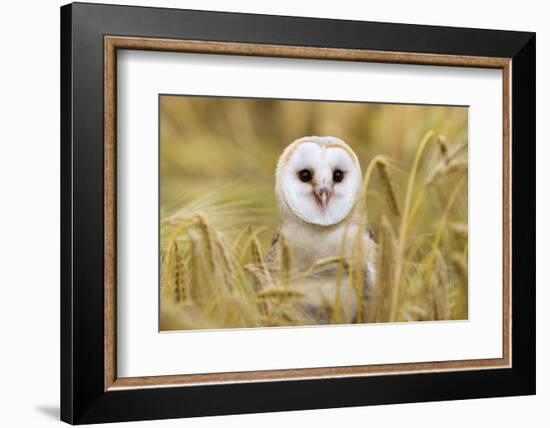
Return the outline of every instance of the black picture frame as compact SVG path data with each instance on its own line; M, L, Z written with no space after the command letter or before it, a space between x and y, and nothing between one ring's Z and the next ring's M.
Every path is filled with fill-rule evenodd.
M338 407L535 394L535 100L535 33L291 17L75 3L61 7L61 420L77 424ZM512 368L333 378L118 390L104 390L104 146L104 39L107 35L356 49L434 54L502 57L512 58L512 251Z

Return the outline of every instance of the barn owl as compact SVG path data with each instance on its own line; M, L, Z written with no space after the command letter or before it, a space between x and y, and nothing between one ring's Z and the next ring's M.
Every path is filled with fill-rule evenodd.
M278 161L275 176L275 190L280 222L278 233L274 237L269 257L273 263L282 244L287 247L294 272L307 272L317 261L342 255L351 257L352 245L359 243L364 257L364 292L373 285L375 276L374 267L375 245L370 236L361 217L367 214L356 208L361 194L362 175L359 162L353 150L341 139L328 136L310 136L296 140L286 147ZM336 269L334 265L322 274L306 280L301 284L304 304L312 308L331 307L336 299ZM357 301L358 293L344 279L344 283L340 282L338 294L342 307L343 317L352 320L358 304L364 304Z

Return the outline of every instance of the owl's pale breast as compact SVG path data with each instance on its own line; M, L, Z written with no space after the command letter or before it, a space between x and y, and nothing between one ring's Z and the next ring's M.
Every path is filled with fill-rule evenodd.
M300 272L306 272L319 260L340 255L346 231L345 223L331 227L316 227L302 223L290 222L280 229L285 238L285 242L290 253L293 268ZM323 307L332 307L337 296L336 277L338 268L336 264L326 266L316 271L316 275L307 277L301 284L303 294L303 302L308 308L317 310ZM352 245L358 232L362 235L361 243L365 255L364 266L365 271L369 277L367 287L373 284L374 278L373 262L376 248L367 233L361 233L357 225L351 224L347 232L347 238L343 247L345 256L351 255ZM344 275L338 288L340 299L341 320L352 320L357 309L357 291L347 280L347 275ZM323 322L329 322L328 318Z
M300 223L293 222L284 226L281 231L285 238L291 257L293 263L293 267L300 271L304 271L308 269L316 262L321 259L340 255L342 241L344 237L345 227L344 223L331 227L317 227ZM348 232L350 237L355 235L353 226ZM348 254L348 248L344 248L345 253Z

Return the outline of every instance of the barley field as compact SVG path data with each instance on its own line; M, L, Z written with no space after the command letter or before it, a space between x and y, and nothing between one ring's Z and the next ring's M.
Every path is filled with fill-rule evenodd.
M335 298L330 302L328 322L332 324L451 320L468 319L468 109L461 107L174 96L162 95L160 102L160 330L175 330L291 326L311 325L327 322L304 308L303 282L312 280L328 264L336 265ZM340 308L350 303L339 297L341 287L348 287L360 294L361 264L353 263L341 254L319 260L304 272L293 271L284 243L280 265L274 273L265 262L278 222L274 186L274 175L277 159L287 145L297 138L309 135L333 135L346 141L358 155L363 174L362 194L357 209L364 211L365 227L371 231L376 247L376 285L368 296L358 296L363 304L357 305L352 316L342 316ZM350 258L360 260L363 256L357 249Z

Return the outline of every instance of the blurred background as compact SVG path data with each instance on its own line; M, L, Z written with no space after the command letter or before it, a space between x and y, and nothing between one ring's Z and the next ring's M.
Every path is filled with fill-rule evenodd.
M364 174L370 160L377 155L387 156L392 162L392 179L395 183L394 190L400 198L406 186L406 179L420 141L425 133L432 129L454 145L456 141L467 144L468 109L464 107L337 102L163 95L160 100L160 200L161 218L168 216L184 206L207 195L217 203L242 201L248 204L250 214L245 220L253 226L265 226L265 232L260 235L263 244L267 246L277 226L274 190L274 173L277 160L283 149L295 139L309 135L331 135L341 138L351 146L359 158ZM423 223L418 224L418 233L434 227L430 218L439 219L442 208L438 198L433 198L424 203ZM376 190L381 185L373 176L372 192L368 207L370 220L375 224L387 207L380 199ZM420 164L419 176L425 179L434 162L429 160ZM467 193L458 214L467 222ZM447 194L450 188L440 186L433 191Z

